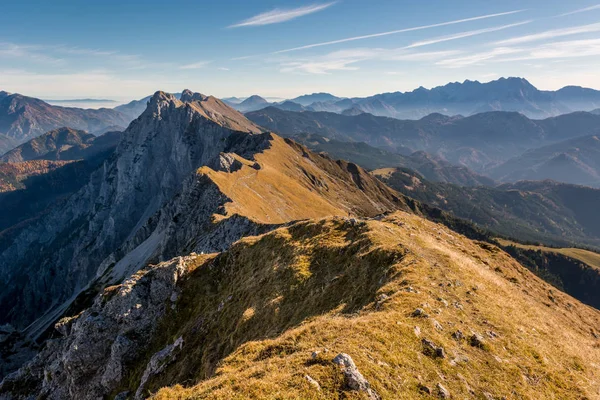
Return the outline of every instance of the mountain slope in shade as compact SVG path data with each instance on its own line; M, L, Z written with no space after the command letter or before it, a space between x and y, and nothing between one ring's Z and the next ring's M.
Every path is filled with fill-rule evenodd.
M529 151L489 171L490 175L502 181L514 182L520 180L537 180L552 179L557 181L566 182L596 187L600 187L600 140L598 135L572 139Z
M35 138L3 156L0 163L0 191L12 193L0 194L0 233L18 223L40 217L54 205L67 198L82 187L89 181L90 175L112 155L121 137L121 132L109 132L97 137L87 133L63 128Z
M86 132L67 128L60 128L41 135L19 146L0 157L0 162L18 162L39 159L61 159L60 154L65 151L75 148L81 150L88 147L94 141L95 136Z
M27 140L57 128L68 126L73 129L82 130L94 133L110 126L119 126L124 127L128 125L130 120L127 116L113 109L83 109L52 106L41 100L17 94L12 94L0 99L0 133L7 135L22 143Z
M517 238L522 241L539 242L561 246L570 246L581 244L600 248L600 221L595 210L600 199L600 190L576 185L562 184L550 181L536 182L519 182L515 184L505 184L495 187L463 187L451 184L427 181L421 176L409 170L403 169L384 169L374 171L375 175L395 190L417 200L449 212L458 217L472 222L485 229L507 237Z
M422 151L438 156L454 164L460 164L481 173L493 166L500 164L533 148L567 139L596 133L600 126L600 116L589 113L572 113L542 120L532 120L518 113L510 112L489 112L466 117L448 117L441 114L432 114L419 120L402 120L365 114L349 116L332 113L307 111L299 113L269 107L262 110L247 113L247 117L259 125L283 135L291 136L303 133L316 134L337 140L364 142L372 146L404 154Z
M272 104L272 106L283 110L301 112L306 110L307 109L303 106L297 103L288 100L280 103Z
M107 288L89 309L56 325L62 336L27 366L5 379L0 388L0 394L18 399L40 396L50 399L95 398L122 393L138 399L195 399L268 398L274 394L286 399L361 398L372 399L432 397L472 398L595 398L600 389L598 368L600 313L543 282L494 245L472 241L444 227L405 213L374 219L331 218L299 222L261 236L245 238L223 253L180 257L141 270L121 285Z
M18 145L18 142L14 139L8 136L1 134L0 135L0 154L3 154L8 151L12 149Z
M302 134L291 137L296 141L305 145L314 151L328 153L333 159L342 159L350 161L370 170L385 168L405 167L416 171L431 181L452 183L464 186L473 186L484 185L491 186L496 183L491 179L477 174L465 167L454 165L424 152L418 152L408 155L394 153L370 146L363 142L347 142L312 134Z
M26 188L24 181L31 177L48 174L49 173L68 164L68 161L59 161L38 160L30 162L6 163L0 163L0 194ZM2 197L0 197L0 204L2 204ZM0 223L0 230L2 230L2 226ZM0 213L4 213L3 209Z
M185 252L222 250L244 235L272 229L273 225L300 219L332 215L374 215L391 209L408 208L402 198L356 165L332 160L309 152L306 148L272 134L265 133L242 115L215 98L185 91L180 100L162 92L155 94L143 115L129 126L111 159L93 174L89 183L60 207L52 210L41 219L10 230L0 245L0 273L9 288L0 294L1 320L22 327L46 313L27 331L35 338L69 306L70 300L82 290L119 281L148 262L166 259ZM54 279L43 271L53 271Z
M315 103L325 103L336 102L342 99L329 93L320 93L316 93L303 95L295 98L291 99L291 101L299 104L305 106L309 106Z

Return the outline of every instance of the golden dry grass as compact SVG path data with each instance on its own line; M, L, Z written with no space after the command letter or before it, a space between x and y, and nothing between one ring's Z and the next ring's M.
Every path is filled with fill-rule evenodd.
M344 216L356 213L360 215L373 215L383 211L397 208L400 204L393 206L390 200L394 194L361 170L365 174L363 179L370 180L374 190L368 193L358 188L353 182L350 174L344 171L334 162L313 154L304 153L298 145L293 146L277 135L271 134L270 148L254 156L259 169L253 168L254 161L246 160L235 154L231 155L243 164L242 168L234 172L215 171L208 167L199 168L198 173L207 175L217 184L221 192L233 201L226 204L227 215L239 214L258 222L272 224L283 223L301 219L320 218L333 215ZM345 172L344 176L339 175Z
M228 252L210 257L191 274L175 313L167 318L159 348L182 335L185 341L184 354L153 383L155 389L177 382L185 384L158 389L154 399L325 399L360 398L360 394L344 389L342 373L330 361L340 351L351 355L364 376L384 399L428 398L419 388L443 383L455 398L560 399L592 399L600 397L600 343L598 336L600 313L541 281L499 249L488 244L473 242L447 229L413 215L399 212L382 220L355 224L340 218L304 222L255 238L243 239ZM444 348L448 357L435 359L424 354L421 338L427 338ZM472 347L466 339L456 340L451 335L459 329L468 337L475 332L485 337L485 348ZM418 306L428 313L430 318L417 318L410 315ZM305 378L307 374L321 384L321 390L314 389ZM382 303L375 300L382 294L389 296ZM415 335L415 326L421 328L420 336ZM320 352L314 360L310 354Z
M510 246L510 245L529 250L541 251L545 252L556 253L564 255L578 260L596 269L600 269L600 254L587 250L575 248L555 248L543 246L521 244L516 242L504 239L494 239L503 246Z

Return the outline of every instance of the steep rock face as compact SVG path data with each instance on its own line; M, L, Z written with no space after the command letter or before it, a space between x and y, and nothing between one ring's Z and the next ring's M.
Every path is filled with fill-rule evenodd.
M36 392L50 399L97 399L110 392L125 377L127 364L140 352L145 348L144 342L155 333L157 322L164 314L166 309L177 300L178 289L176 284L188 273L188 264L192 264L197 257L179 258L140 271L119 286L109 288L97 298L92 306L79 315L62 319L55 327L66 338L49 341L44 349L28 367L19 371L7 379L2 385L16 395L22 391ZM24 381L31 388L20 387L19 383Z
M224 149L227 137L236 132L257 133L259 129L233 110L224 108L229 114L220 113L221 102L210 98L195 103L183 102L162 92L157 92L149 103L147 110L126 131L113 157L91 176L90 182L61 207L57 207L42 219L22 229L16 237L4 245L0 253L0 276L7 284L8 290L3 290L0 299L3 311L0 320L24 327L48 309L59 305L85 287L96 276L100 264L138 231L154 213L176 193L182 189L183 183L195 169L217 156ZM241 122L228 122L227 118L236 115ZM207 113L212 113L219 122L206 118ZM47 318L55 318L58 309Z

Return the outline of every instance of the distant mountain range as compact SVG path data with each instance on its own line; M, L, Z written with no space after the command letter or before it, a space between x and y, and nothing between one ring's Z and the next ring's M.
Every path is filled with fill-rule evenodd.
M594 135L600 132L600 115L584 112L578 112L540 120L533 120L515 112L486 112L467 117L448 117L441 114L432 114L419 120L401 120L385 117L379 117L366 113L352 116L323 112L295 112L282 110L274 107L269 107L262 110L246 113L248 118L258 124L286 136L293 136L305 133L314 134L341 141L354 142L362 142L395 153L409 155L416 151L424 151L451 163L465 166L481 174L492 174L493 178L503 177L501 173L492 173L495 167L532 149L555 144L578 137Z
M347 160L370 170L393 167L402 167L416 171L431 181L452 183L464 186L476 186L483 185L492 186L496 183L490 178L477 174L465 167L454 165L440 158L421 151L408 155L402 155L373 147L363 142L350 142L327 138L316 134L301 134L291 137L296 141L303 144L314 151L326 153L333 158Z
M53 106L39 99L0 91L0 134L10 137L19 144L51 130L63 127L69 127L73 129L84 130L91 133L101 131L110 126L126 127L132 119L114 109L84 109Z
M350 113L366 112L378 116L385 116L403 119L418 119L433 113L438 113L450 116L457 115L468 116L479 113L493 111L511 111L518 112L530 118L546 118L576 111L590 111L600 107L600 91L574 86L568 86L556 91L540 91L524 78L502 78L488 83L473 81L456 82L430 89L421 87L410 92L383 93L367 97L342 98L326 93L317 93L301 96L282 102L269 102L259 96L252 96L252 105L232 102L231 105L242 112L255 111L270 105L279 108L296 111L325 111L345 114ZM262 99L260 103L255 101L257 98Z
M437 113L449 116L459 115L468 116L483 112L498 111L518 112L530 118L541 119L577 111L592 111L600 108L600 91L576 86L568 86L556 91L539 90L524 78L501 78L494 81L483 83L467 80L461 83L457 82L428 89L420 87L410 92L395 92L378 94L367 97L342 98L328 93L318 93L308 94L285 100L271 101L258 95L254 95L247 98L231 97L222 100L242 113L256 111L270 106L290 111L322 111L350 115L365 113L402 119L420 119L430 114ZM134 119L140 115L149 97L115 108Z
M520 180L537 180L552 179L558 181L596 187L600 187L600 139L598 135L593 135L571 139L554 144L531 150L519 156L513 158L489 171L489 175L505 182L512 182Z
M517 237L521 240L539 241L560 246L571 246L577 243L600 248L600 214L595 211L600 203L600 190L586 187L547 181L532 182L526 181L494 187L463 187L453 184L428 181L418 174L407 169L382 169L373 172L380 179L394 189L412 198L447 211L458 217L472 222L484 228L509 237Z

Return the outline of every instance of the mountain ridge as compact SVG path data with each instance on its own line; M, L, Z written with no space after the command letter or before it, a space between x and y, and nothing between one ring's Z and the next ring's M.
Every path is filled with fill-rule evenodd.
M0 302L9 313L2 315L2 321L22 326L39 317L42 306L33 309L17 300L25 293L35 298L36 288L47 278L38 274L39 269L60 269L55 274L69 276L69 280L42 283L51 287L53 305L36 300L52 310L29 329L34 338L68 306L69 298L99 279L102 284L116 281L132 273L149 261L172 256L184 250L213 251L222 249L246 234L295 219L335 214L357 213L371 215L393 208L408 208L396 194L354 164L336 163L324 157L313 155L305 148L266 132L214 97L184 91L180 100L165 92L157 92L149 102L146 110L123 134L115 153L103 166L93 173L89 184L73 195L63 207L53 210L41 219L20 228L7 237L0 253L1 265L12 265L0 272L10 284L11 290L0 295ZM308 208L290 200L299 196L312 199L313 206ZM259 193L251 204L255 209L239 208L252 193ZM23 282L20 274L32 274L35 278ZM243 176L264 178L246 180ZM181 219L181 214L195 217Z
M7 94L0 98L0 133L9 136L21 143L51 130L67 126L71 128L93 132L101 130L109 126L126 126L130 121L125 115L113 109L104 108L100 109L82 109L53 106L39 99L16 94Z

